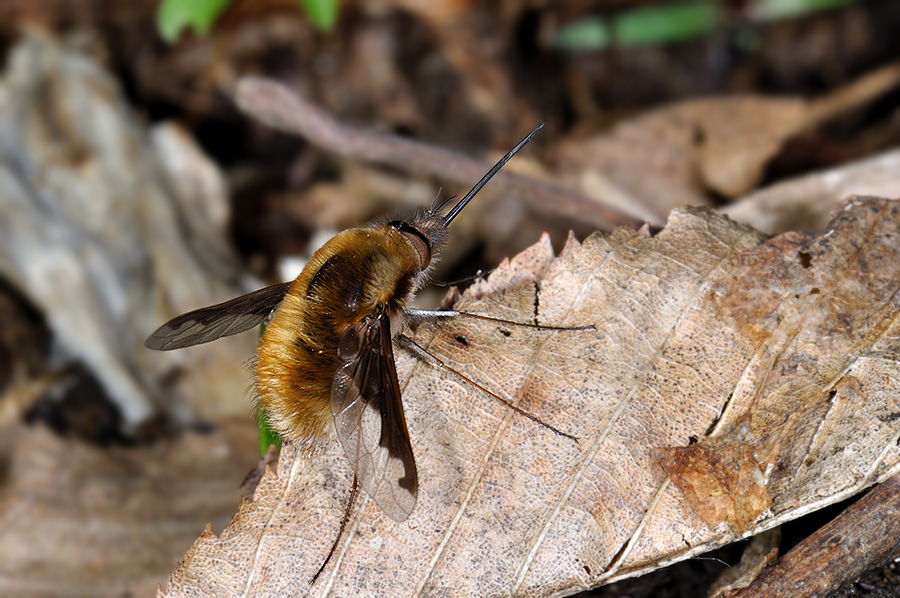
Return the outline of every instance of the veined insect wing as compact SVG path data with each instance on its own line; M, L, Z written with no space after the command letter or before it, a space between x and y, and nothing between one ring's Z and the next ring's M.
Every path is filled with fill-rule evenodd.
M405 419L393 355L389 316L385 314L376 318L369 318L346 329L341 337L342 357L346 361L337 371L332 385L330 407L334 417L335 429L346 455L353 466L360 484L386 514L392 519L399 522L406 520L414 510L417 494L417 470Z
M287 282L264 288L219 304L198 309L176 317L162 325L145 340L145 347L156 350L172 350L204 343L245 331L260 325L282 301L289 289L291 283Z

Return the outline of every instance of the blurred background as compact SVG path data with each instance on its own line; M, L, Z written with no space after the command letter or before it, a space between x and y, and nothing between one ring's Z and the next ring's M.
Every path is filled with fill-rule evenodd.
M463 0L181 0L116 2L0 0L0 596L150 596L206 526L221 532L241 500L241 482L259 460L250 386L253 333L170 354L147 351L142 340L175 315L296 276L308 256L334 233L377 217L429 205L436 196L463 195L488 166L541 121L547 126L505 169L517 177L488 187L453 225L450 247L434 278L451 281L494 266L549 233L558 252L571 232L578 238L622 226L662 228L671 209L683 205L710 206L766 233L821 229L842 199L853 193L900 198L900 3L844 0L524 1L482 3ZM297 135L273 130L236 107L236 82L248 75L272 79L335 119L326 134ZM597 596L701 595L740 550L726 547L712 560L697 560L592 593ZM900 583L887 570L868 572L865 586L899 592ZM789 543L822 520L799 521L786 534ZM437 306L445 289L423 292L422 302ZM367 130L365 148L352 144L356 130ZM425 143L412 151L397 138ZM270 106L249 110L264 119ZM485 163L474 177L471 159Z

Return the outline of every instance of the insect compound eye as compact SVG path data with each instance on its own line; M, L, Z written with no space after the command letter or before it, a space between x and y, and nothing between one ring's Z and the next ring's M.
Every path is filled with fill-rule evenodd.
M420 266L423 270L430 264L431 258L431 243L425 234L418 229L402 221L394 221L389 224L399 231L410 242L417 252L420 260Z

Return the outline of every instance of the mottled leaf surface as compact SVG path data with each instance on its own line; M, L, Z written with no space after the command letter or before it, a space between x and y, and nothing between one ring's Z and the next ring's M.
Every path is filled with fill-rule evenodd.
M705 209L676 210L660 234L625 230L569 243L557 258L545 238L465 293L455 306L461 310L515 320L567 326L595 324L598 330L549 332L463 319L420 327L415 340L453 367L579 439L577 443L552 434L451 375L396 352L406 414L420 474L416 509L406 523L396 524L362 493L343 540L316 587L306 585L334 541L353 475L336 441L311 458L286 447L277 469L265 474L252 503L246 501L221 535L203 534L171 576L165 596L377 595L506 596L563 595L659 567L771 527L854 494L900 470L900 383L898 310L900 282L900 204L875 198L853 198L836 213L828 229L819 234L789 233L771 239Z

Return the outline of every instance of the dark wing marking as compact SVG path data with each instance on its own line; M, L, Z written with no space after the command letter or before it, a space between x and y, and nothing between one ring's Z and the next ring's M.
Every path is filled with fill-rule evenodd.
M204 343L248 330L262 323L284 298L292 282L286 283L270 286L219 304L195 310L177 317L164 324L146 339L144 344L148 348L158 350L171 350Z
M395 521L401 522L407 519L413 511L417 495L417 471L402 406L401 395L394 362L389 317L384 315L350 326L341 336L338 353L345 362L336 372L331 393L331 410L334 417L336 430L347 457L353 465L360 484L386 514Z

